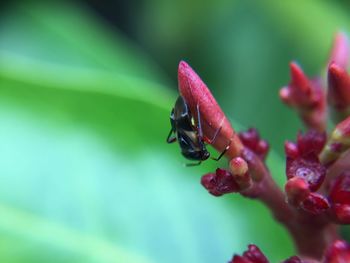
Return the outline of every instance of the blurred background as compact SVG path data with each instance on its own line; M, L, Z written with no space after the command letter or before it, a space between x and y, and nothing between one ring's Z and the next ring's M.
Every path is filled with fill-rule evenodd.
M177 95L177 65L182 58L191 65L208 85L236 128L255 126L270 143L273 150L269 155L269 164L276 180L283 185L284 178L283 143L285 139L294 139L297 131L303 127L293 112L282 105L277 96L279 88L289 82L289 61L297 60L309 75L323 74L334 34L339 30L349 31L348 1L316 1L240 0L204 1L196 0L96 1L1 1L0 27L0 258L2 262L134 262L142 263L185 262L197 263L227 262L234 253L241 253L249 243L256 243L275 263L293 254L293 248L286 232L274 222L269 213L260 203L244 199L239 196L212 197L199 185L200 175L226 164L207 161L198 167L186 168L183 164L187 162L181 155L177 145L166 145L165 140L170 128L169 114Z

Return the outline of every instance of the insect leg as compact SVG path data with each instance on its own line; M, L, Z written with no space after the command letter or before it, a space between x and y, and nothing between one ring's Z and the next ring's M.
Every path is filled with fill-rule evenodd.
M201 123L200 113L199 108L199 104L197 104L197 113L198 127L197 126L198 132L198 136L200 140L201 142L203 138L203 133Z
M211 144L216 140L217 136L220 132L222 128L222 125L221 127L217 129L212 139L210 139L206 138L206 142L209 144Z
M231 143L231 139L229 143L226 147L217 158L212 158L214 157L211 158L212 160L219 161L224 155L230 147Z
M171 137L172 133L173 133L173 129L171 129L168 136L166 141L168 142L166 143L172 143L176 141L176 137Z
M184 165L187 167L191 167L200 165L202 161L197 162L199 163L188 163Z
M199 107L199 104L197 104L197 111L198 127L197 126L198 132L198 136L201 141L204 139L204 140L206 143L211 144L216 140L217 136L220 132L222 128L222 126L219 127L215 132L212 139L206 138L204 138L203 133L201 122Z

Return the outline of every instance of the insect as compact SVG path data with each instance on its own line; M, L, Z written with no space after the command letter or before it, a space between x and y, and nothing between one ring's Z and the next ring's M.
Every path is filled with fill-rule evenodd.
M203 134L201 123L200 113L199 109L199 105L197 103L197 118L198 122L197 127L194 123L194 120L190 110L187 104L181 95L179 96L176 101L175 105L170 114L171 129L167 138L167 143L172 143L177 140L180 146L182 155L187 159L195 161L198 161L198 163L191 163L186 166L193 166L201 164L201 162L206 160L210 157L210 153L207 151ZM211 158L218 161L224 155L228 148L228 147L222 152L218 158ZM210 142L214 141L221 128L215 133L213 140L206 140ZM173 133L176 135L172 137Z

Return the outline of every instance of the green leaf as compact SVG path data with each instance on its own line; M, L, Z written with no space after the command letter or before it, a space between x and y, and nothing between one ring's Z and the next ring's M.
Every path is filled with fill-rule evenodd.
M84 39L88 39L87 35L104 34L92 26L85 30L81 24L98 24L93 18L67 4L61 6L67 15L66 20L57 5L54 9L43 3L34 10L28 5L15 10L8 17L0 33L0 157L2 161L0 168L0 234L1 249L0 259L5 262L137 262L145 263L178 262L227 262L234 253L241 253L249 243L256 243L275 262L292 254L291 243L285 230L274 222L266 208L259 203L235 195L218 198L211 197L199 184L201 174L215 169L216 163L208 161L200 167L190 168L183 167L184 160L181 156L177 145L166 145L165 138L169 129L169 114L175 95L159 84L162 78L145 72L158 71L141 58L136 58L137 51L121 56L124 51L117 39L114 50L106 42L95 40L94 51L102 56L96 56L83 48ZM270 161L277 176L282 176L281 161L272 154ZM64 23L73 17L79 22L70 28ZM42 12L41 23L37 23L37 9ZM120 58L117 64L113 64L114 58ZM130 63L127 69L122 66Z
M160 70L150 59L147 55L135 48L135 46L120 35L114 34L108 28L105 24L94 19L87 8L83 6L76 6L71 4L52 1L49 5L38 2L25 3L19 4L14 9L7 12L1 17L0 40L0 48L5 51L10 52L14 51L18 55L28 56L38 58L50 62L80 67L101 68L113 72L117 71L126 75L137 76L151 80L157 80L165 83L165 78L159 74Z

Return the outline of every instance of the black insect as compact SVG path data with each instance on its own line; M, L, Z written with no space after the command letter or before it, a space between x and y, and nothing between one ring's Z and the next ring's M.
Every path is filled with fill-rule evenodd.
M171 128L170 132L167 138L167 143L172 143L177 140L180 146L182 155L186 158L190 160L199 161L198 163L191 164L187 164L187 166L199 165L202 161L206 160L210 157L210 153L207 151L203 135L201 124L201 120L200 116L199 105L197 105L197 118L198 122L197 127L194 123L194 119L187 104L183 98L180 95L176 101L176 102L174 107L171 112L170 116ZM223 156L228 148L226 148L220 155L218 158L212 159L219 160ZM214 141L216 136L220 129L215 133L213 140L209 141ZM171 137L173 133L175 136Z

